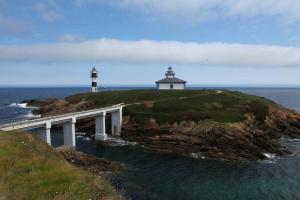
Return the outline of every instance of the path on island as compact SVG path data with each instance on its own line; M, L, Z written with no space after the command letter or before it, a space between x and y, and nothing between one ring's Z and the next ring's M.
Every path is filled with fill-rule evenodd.
M170 100L171 99L162 99L164 100L151 101L135 102L137 103L125 104L125 106L139 105L144 104L145 104L149 107L152 107L154 103L158 102ZM205 96L202 94L198 95L200 94L192 96L185 97L171 98L172 99L177 99L181 100L189 98L199 97L200 96ZM214 92L215 95L221 94L224 92L221 90L215 90L215 94ZM208 95L212 95L214 94L210 94Z

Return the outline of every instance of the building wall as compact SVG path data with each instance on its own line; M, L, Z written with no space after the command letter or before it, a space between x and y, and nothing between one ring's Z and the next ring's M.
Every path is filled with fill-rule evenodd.
M161 90L169 90L171 89L170 85L172 84L170 83L159 83L158 85L158 89ZM185 84L183 83L173 83L173 89L176 90L180 90L185 89Z

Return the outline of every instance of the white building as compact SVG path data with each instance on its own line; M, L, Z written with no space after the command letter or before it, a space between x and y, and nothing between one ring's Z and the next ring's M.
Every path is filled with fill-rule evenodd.
M179 79L175 77L175 74L171 66L168 69L168 70L165 75L166 75L166 78L160 80L156 82L157 88L160 90L181 90L185 89L186 85L187 82L183 80Z

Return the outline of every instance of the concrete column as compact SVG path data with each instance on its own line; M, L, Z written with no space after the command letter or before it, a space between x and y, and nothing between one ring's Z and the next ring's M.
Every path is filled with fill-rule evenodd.
M95 136L95 140L100 141L98 140L103 141L107 140L107 136L105 128L106 127L105 122L106 112L103 112L102 114L95 117L95 125L96 131Z
M76 146L76 142L75 129L76 118L73 118L69 121L64 123L63 126L64 143L64 145L68 146L72 146L74 147Z
M121 108L117 111L112 113L111 116L112 131L112 135L119 136L121 135L122 118L122 108Z
M51 123L49 122L47 122L43 128L41 130L41 138L51 146Z

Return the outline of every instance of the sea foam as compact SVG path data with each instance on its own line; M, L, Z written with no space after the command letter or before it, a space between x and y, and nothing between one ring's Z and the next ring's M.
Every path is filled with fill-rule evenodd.
M13 107L18 107L23 108L27 108L27 103L12 103L8 106Z
M122 138L112 137L109 135L108 134L107 143L110 146L133 146L137 144L136 142L131 142L123 140Z
M275 154L265 153L263 154L269 159L275 159L276 157L276 155Z
M31 112L25 115L26 118L39 118L42 116L40 115L36 115Z

